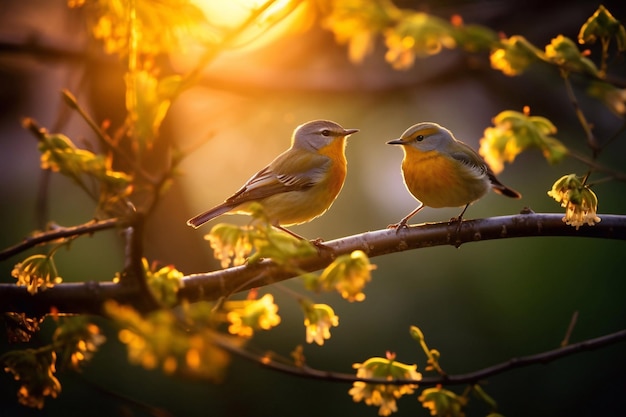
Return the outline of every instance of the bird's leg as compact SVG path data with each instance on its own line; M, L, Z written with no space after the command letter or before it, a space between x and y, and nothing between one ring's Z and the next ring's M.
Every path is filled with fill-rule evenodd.
M408 220L418 213L425 206L420 201L420 205L406 216L399 222L395 224L392 224L387 227L388 228L399 230L408 227L407 224Z
M459 235L461 228L462 224L463 216L470 204L468 203L463 209L460 214L456 217L451 218L448 224L450 225L454 222L459 222L457 223L456 234L456 240L458 245L460 245L459 239Z
M462 222L463 216L470 204L468 202L459 215L450 219L449 224L453 223L458 221L459 223Z
M296 238L300 240L309 240L304 237L294 232L290 231L290 230L279 225L274 225L272 226Z

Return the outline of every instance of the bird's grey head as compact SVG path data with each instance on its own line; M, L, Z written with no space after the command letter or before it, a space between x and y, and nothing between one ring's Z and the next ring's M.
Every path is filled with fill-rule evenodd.
M410 127L402 134L400 138L386 142L389 144L410 145L424 152L439 149L443 149L455 141L454 137L450 131L437 123L431 122L421 122Z
M305 123L297 127L294 132L292 138L292 146L301 149L317 150L326 146L338 138L346 137L354 133L358 132L358 129L345 129L338 124L328 120L314 120Z

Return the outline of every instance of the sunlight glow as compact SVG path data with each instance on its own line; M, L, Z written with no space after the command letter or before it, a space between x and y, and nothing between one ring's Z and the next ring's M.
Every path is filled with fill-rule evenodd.
M300 30L306 20L302 18L306 16L307 2L291 0L239 0L224 2L217 2L213 0L195 0L195 4L202 9L207 17L215 26L228 30L236 29L245 23L253 12L267 5L268 7L248 30L243 33L236 46L246 49L255 49L265 45L295 30Z

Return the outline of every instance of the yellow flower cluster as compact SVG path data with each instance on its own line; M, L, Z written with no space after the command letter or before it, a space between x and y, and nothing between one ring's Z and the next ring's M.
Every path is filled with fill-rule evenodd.
M278 307L274 302L274 297L270 294L266 294L258 300L248 300L238 301L232 300L224 302L222 308L227 311L227 319L230 324L228 331L232 334L244 337L252 337L255 329L268 330L280 324L281 318L277 313Z
M562 177L554 183L552 189L548 191L548 195L556 200L562 207L566 208L566 213L562 220L567 224L573 226L578 230L581 226L586 224L592 226L601 221L597 214L598 199L593 191L575 174L570 174Z
M415 383L402 385L394 384L379 384L360 381L355 381L349 392L355 402L363 401L368 405L379 406L379 416L387 416L397 411L397 407L396 400L403 396L412 394L417 387ZM356 378L370 379L379 378L389 380L407 380L416 381L421 380L422 374L416 371L417 365L408 365L395 361L395 355L389 353L387 358L375 357L369 359L363 363L356 363L352 366L357 370Z
M368 282L371 281L371 271L377 267L370 263L368 257L363 251L357 250L348 255L342 255L338 257L326 268L319 277L311 276L306 277L306 285L308 289L315 291L327 291L336 290L345 299L351 302L365 300L365 295L362 290Z
M178 300L177 297L178 290L183 287L183 273L179 271L171 265L165 266L158 269L154 266L150 266L146 258L142 258L142 263L148 285L157 300L167 306L172 306L176 304Z
M423 407L429 409L432 416L465 417L465 413L463 411L463 407L467 404L467 399L441 387L424 389L418 399L422 403Z
M17 263L10 274L17 279L17 285L22 286L26 286L29 293L34 294L40 289L43 290L52 287L56 284L62 282L62 278L58 275L55 263L52 256L37 254L29 257L20 263Z
M247 228L221 223L213 227L210 233L204 237L209 240L211 248L213 249L215 258L221 261L221 268L227 268L231 263L236 266L244 263L252 250L252 246Z
M306 328L306 339L307 343L316 343L320 346L324 345L324 341L331 338L330 328L338 326L339 322L339 318L335 315L334 311L329 305L323 304L313 304L302 299L301 304L303 307L305 314L304 324Z
M99 327L93 323L89 323L87 317L83 316L78 316L65 319L55 331L53 338L54 342L64 347L65 351L63 356L72 368L78 369L82 363L91 359L100 346L106 341L106 337L102 334Z
M240 345L242 341L237 338L227 337L206 326L204 322L208 320L207 315L211 310L204 302L186 306L186 316L190 320L186 324L191 330L182 329L180 319L171 310L158 310L143 317L132 308L110 301L105 304L106 313L122 327L118 334L119 340L127 346L129 361L148 369L160 368L166 373L171 374L175 372L186 375L211 380L220 380L224 370L230 360L229 355L217 345L224 344Z
M218 224L211 229L210 233L206 235L205 239L210 241L211 247L214 251L214 255L221 263L222 268L227 268L231 263L236 266L246 262L253 263L265 258L270 258L276 263L285 267L289 267L293 260L316 254L317 250L313 244L306 240L297 238L281 230L274 228L267 220L260 204L256 203L252 206L254 220L250 226L241 226L223 223Z

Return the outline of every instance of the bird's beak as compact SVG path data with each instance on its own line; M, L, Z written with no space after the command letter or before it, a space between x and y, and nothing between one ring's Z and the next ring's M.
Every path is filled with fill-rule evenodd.
M359 132L359 129L344 129L344 136L348 136L355 133Z
M386 144L397 145L402 145L406 143L401 139L403 138L397 138L399 139L394 139L386 142Z

